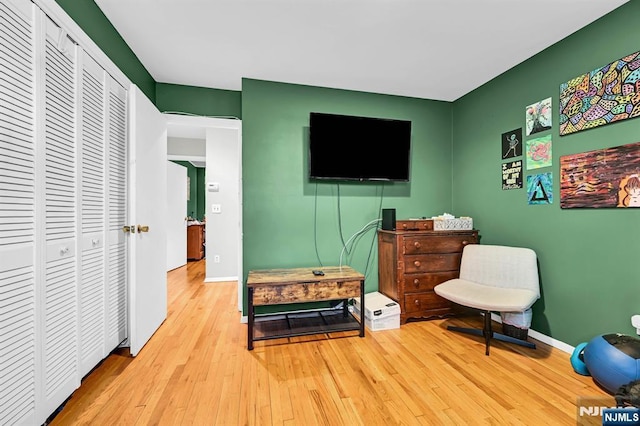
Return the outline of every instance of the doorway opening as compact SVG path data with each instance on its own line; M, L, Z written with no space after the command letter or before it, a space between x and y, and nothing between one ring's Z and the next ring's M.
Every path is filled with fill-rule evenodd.
M242 201L241 172L242 157L241 142L241 120L164 114L167 119L168 139L167 158L173 161L187 163L186 168L193 166L195 181L189 176L190 196L197 197L187 204L187 214L183 219L186 234L188 225L203 227L202 238L204 245L204 258L206 262L205 282L219 282L238 281L238 309L242 310Z

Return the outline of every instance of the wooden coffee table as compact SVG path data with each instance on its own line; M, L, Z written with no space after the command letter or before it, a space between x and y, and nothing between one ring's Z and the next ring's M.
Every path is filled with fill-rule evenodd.
M323 267L324 276L315 276L312 271L318 268L271 269L250 271L247 279L248 297L248 350L253 350L253 341L354 330L359 330L359 336L364 338L364 321L358 321L348 312L348 298L361 297L361 312L365 312L364 289L365 276L348 266L341 267ZM280 305L327 301L343 300L343 309L314 309L291 312L255 315L255 306Z

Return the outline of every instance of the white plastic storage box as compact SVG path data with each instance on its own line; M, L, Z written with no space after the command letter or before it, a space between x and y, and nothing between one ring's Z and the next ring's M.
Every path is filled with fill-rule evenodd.
M365 294L365 323L366 327L373 331L392 329L396 329L400 327L400 308L399 304L386 296L378 292ZM358 318L362 318L361 311L360 297L353 298L353 312Z

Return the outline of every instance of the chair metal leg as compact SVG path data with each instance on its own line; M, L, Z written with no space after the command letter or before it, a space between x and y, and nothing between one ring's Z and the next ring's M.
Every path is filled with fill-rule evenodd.
M535 344L525 340L523 340L509 336L494 332L493 335L494 339L510 343L519 344L517 345L523 346L534 349L537 348Z
M491 317L490 312L486 311L484 313L484 326L483 333L485 338L485 342L486 348L485 353L488 357L490 350L490 341L493 336L491 321Z
M485 340L485 347L486 345L485 353L488 357L490 353L490 343L491 339L494 339L523 346L534 349L536 348L535 344L527 341L519 339L492 331L491 311L483 311L484 319L484 325L483 329L467 328L463 327L451 326L446 327L448 330L455 331L478 336L483 336Z

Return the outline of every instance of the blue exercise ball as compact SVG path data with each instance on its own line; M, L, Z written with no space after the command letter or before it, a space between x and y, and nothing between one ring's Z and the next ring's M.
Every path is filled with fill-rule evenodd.
M640 339L623 334L615 333L595 337L584 347L583 354L584 362L589 373L597 383L613 394L622 386L640 378Z

